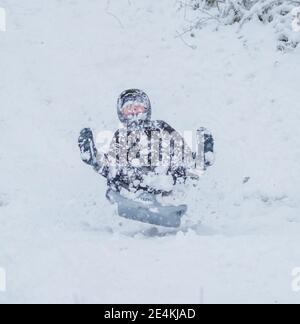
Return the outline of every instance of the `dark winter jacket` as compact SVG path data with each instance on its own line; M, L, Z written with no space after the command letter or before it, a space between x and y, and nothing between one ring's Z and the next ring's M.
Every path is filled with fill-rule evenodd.
M148 119L132 123L117 131L114 136L109 151L102 160L97 165L102 166L95 170L107 178L109 188L115 191L119 191L124 188L132 192L142 190L157 194L164 193L165 190L159 188L158 183L154 186L150 185L145 181L145 177L163 175L171 177L174 185L179 181L185 181L187 168L194 163L191 150L186 144L183 138L169 125L163 121L151 121Z

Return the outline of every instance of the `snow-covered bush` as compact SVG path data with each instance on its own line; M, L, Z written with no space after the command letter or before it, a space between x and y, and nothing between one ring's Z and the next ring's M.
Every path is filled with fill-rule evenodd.
M207 20L203 19L203 16L207 16L210 19L215 19L220 24L231 25L237 23L239 24L239 28L243 28L244 24L256 17L263 23L272 25L276 34L278 41L278 49L283 50L290 48L295 48L300 42L300 0L190 0L181 5L187 6L192 10L199 12L199 17L201 17L193 27L198 28L203 26Z

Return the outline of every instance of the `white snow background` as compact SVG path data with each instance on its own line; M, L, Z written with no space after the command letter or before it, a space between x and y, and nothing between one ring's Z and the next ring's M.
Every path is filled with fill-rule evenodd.
M7 32L0 32L0 266L6 270L7 292L0 292L0 303L300 303L300 294L292 290L292 270L300 265L300 85L300 47L287 54L276 51L275 36L272 29L256 21L248 24L237 34L237 28L229 26L216 31L209 27L197 32L196 38L183 40L177 36L185 22L182 11L178 11L174 0L65 0L0 0L7 13ZM122 220L105 198L106 181L81 162L76 141L81 128L89 126L96 132L117 129L116 99L122 90L133 87L143 88L153 101L153 118L165 120L180 131L193 130L203 125L212 131L216 140L216 163L201 180L198 188L187 188L184 199L189 202L189 210L182 231L153 232L150 226ZM194 50L188 46L190 41L197 46Z

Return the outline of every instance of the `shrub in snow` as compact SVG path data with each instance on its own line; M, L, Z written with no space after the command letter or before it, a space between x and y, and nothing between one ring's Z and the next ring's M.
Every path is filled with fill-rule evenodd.
M278 40L278 49L283 50L290 48L295 48L300 42L300 0L189 0L190 1L181 4L186 7L187 6L198 13L201 17L193 27L198 28L203 26L207 20L215 19L219 23L227 25L238 23L241 29L247 21L248 22L257 17L263 24L272 24ZM202 18L206 15L207 19Z

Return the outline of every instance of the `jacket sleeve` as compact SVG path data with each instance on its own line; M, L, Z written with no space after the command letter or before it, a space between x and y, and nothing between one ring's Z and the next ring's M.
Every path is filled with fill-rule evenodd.
M163 131L168 133L171 137L171 156L172 164L178 167L178 168L182 168L186 169L195 167L194 155L190 147L186 141L183 137L183 136L167 123L163 121L159 121L159 126Z
M127 152L126 147L127 147L126 143L127 139L126 135L128 130L120 130L116 131L112 140L110 144L109 151L105 154L97 154L97 159L98 165L94 168L96 172L107 178L110 181L114 181L114 178L117 177L116 171L123 166L127 166Z
M98 152L96 157L96 161L97 161L93 167L96 172L106 178L108 178L110 172L109 165L108 161L107 154L100 153Z

